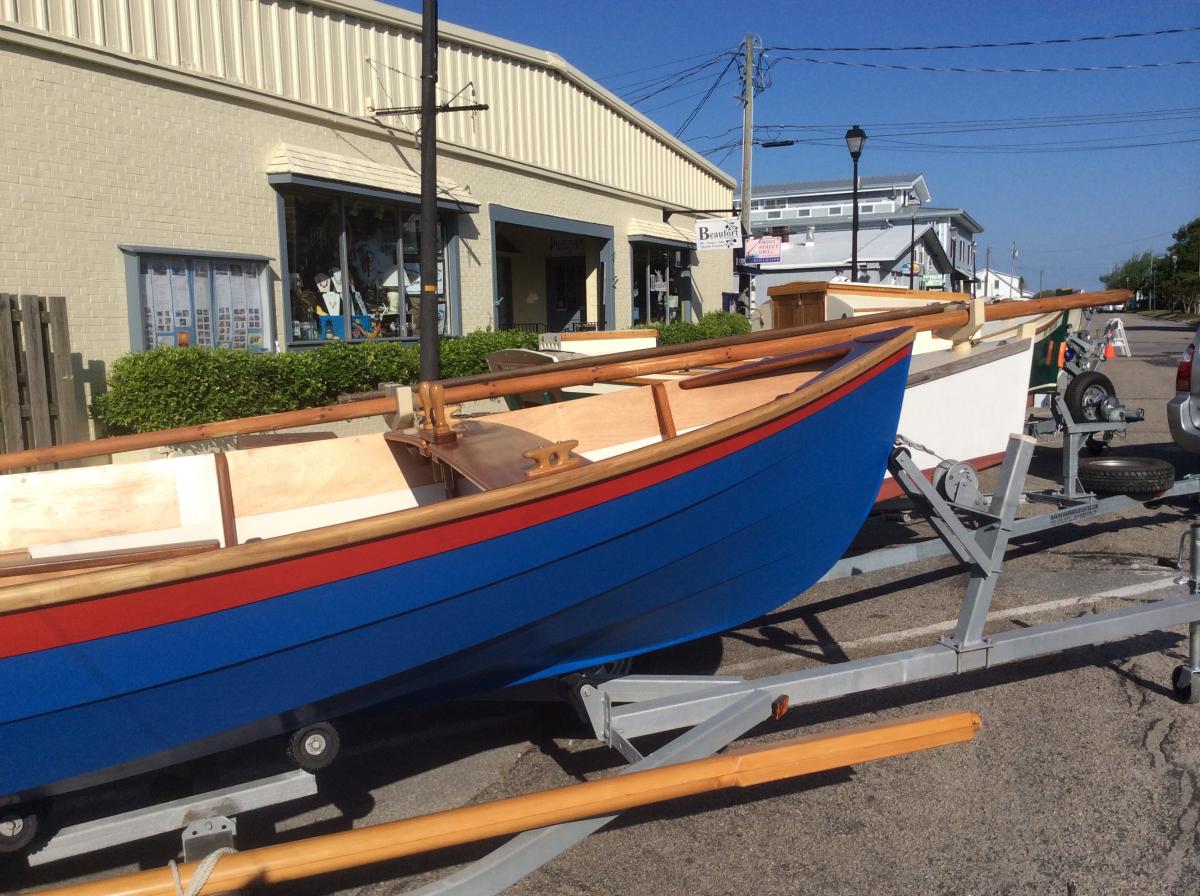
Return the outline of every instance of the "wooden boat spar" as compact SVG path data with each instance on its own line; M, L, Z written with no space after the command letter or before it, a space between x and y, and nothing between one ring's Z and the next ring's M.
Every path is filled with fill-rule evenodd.
M445 404L481 390L466 383L422 384L422 429L110 466L21 473L0 477L1 569L11 584L0 591L0 804L11 806L278 733L384 700L433 701L570 672L729 628L782 604L814 582L843 554L874 500L894 438L911 350L912 329L893 328L812 350L777 355L693 379L458 422ZM715 350L659 354L655 364L680 367L702 358L736 361L764 355L760 346L735 343ZM495 394L530 389L529 375L482 386Z

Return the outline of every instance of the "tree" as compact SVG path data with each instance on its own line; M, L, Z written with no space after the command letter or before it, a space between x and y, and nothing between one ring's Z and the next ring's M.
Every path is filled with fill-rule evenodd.
M1163 271L1161 293L1167 297L1172 306L1193 313L1200 307L1200 218L1196 218L1173 233L1174 242L1168 247L1166 256L1162 259Z
M1146 296L1154 295L1158 307L1176 309L1191 313L1200 312L1200 218L1196 218L1173 233L1174 241L1163 256L1154 256L1148 252L1133 256L1109 273L1098 278L1108 289L1128 289Z
M1103 283L1107 289L1125 289L1149 295L1151 290L1151 271L1152 257L1151 253L1147 252L1132 257L1109 273L1098 278Z

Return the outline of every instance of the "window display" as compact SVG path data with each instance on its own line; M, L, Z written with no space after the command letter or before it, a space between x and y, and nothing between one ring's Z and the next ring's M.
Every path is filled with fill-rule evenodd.
M262 281L264 266L261 262L166 255L144 255L139 260L141 302L145 347L192 345L259 350L265 350Z
M314 341L329 333L344 339L344 325L342 313L341 262L340 240L342 228L340 202L335 198L324 198L317 195L304 194L288 197L286 205L286 226L289 267L291 335L293 341Z
M419 212L415 206L296 190L284 192L287 242L290 324L291 342L300 343L329 339L418 338L420 317ZM443 232L439 226L437 278L440 334L451 332L445 292Z

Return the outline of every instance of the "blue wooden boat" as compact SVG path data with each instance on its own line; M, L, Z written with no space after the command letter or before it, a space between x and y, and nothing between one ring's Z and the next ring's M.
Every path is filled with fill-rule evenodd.
M305 726L383 700L438 701L584 669L731 628L787 602L818 579L843 554L876 498L894 437L907 375L912 330L897 329L826 348L754 361L673 383L462 421L438 418L436 388L423 429L126 464L1 476L0 605L0 803L11 816L31 801Z

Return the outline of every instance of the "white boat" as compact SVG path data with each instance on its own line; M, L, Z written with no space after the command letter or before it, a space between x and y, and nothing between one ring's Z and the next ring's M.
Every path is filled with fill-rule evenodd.
M915 463L928 474L944 459L970 462L977 470L1000 464L1010 434L1022 432L1027 408L1027 387L1034 342L1030 338L987 341L959 349L928 350L912 358L897 434L907 444ZM877 500L897 497L903 492L889 475L882 486Z
M973 300L969 294L937 291L912 290L896 286L835 281L796 281L768 288L769 304L763 311L766 328L773 329L857 317L884 312L919 308L934 303L950 305L959 303L970 304ZM1028 336L1035 342L1045 337L1061 320L1062 310L1056 309L1000 320L988 320L981 328L977 338L993 342ZM956 341L934 332L918 333L914 354L952 348ZM988 307L1023 304L1015 302L991 303Z

